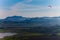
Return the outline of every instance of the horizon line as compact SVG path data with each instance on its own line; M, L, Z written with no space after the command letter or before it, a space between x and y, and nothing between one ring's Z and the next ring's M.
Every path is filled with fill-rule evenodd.
M39 18L46 17L47 19L47 17L51 18L56 17L60 17L60 16L35 16L37 17L33 16L33 17L22 16L20 17L31 18ZM12 15L14 16L9 16L2 18L0 18L0 19L4 19L8 17L18 16L16 15Z

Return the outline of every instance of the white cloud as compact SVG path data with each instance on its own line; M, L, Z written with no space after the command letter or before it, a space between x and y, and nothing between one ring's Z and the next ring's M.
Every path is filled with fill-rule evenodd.
M25 0L22 2L32 2L32 0Z
M60 11L60 7L54 6L51 7L53 8L48 8L48 6L37 6L29 5L21 3L18 3L10 8L12 8L12 13L16 13L16 15L26 16L29 17L42 16L59 16L60 12L59 9Z
M11 9L15 11L20 11L24 10L22 11L26 10L24 11L29 10L37 10L48 9L48 6L43 6L45 7L41 6L30 5L22 3L17 3L17 4L12 6Z
M17 16L22 16L31 17L35 17L48 16L60 16L60 5L59 7L55 6L52 6L52 8L50 8L47 6L40 6L32 5L24 4L24 2L31 2L33 0L27 0L29 1L25 0L27 1L20 2L10 7L10 10L0 10L0 18L4 18L8 16L19 15Z

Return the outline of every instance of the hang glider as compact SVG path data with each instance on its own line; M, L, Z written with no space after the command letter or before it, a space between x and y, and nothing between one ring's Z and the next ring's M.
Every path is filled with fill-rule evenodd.
M50 8L52 8L52 6L50 5L47 6Z

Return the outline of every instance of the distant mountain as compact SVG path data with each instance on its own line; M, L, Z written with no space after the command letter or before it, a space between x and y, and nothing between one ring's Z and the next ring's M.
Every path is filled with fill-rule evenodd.
M56 25L60 26L60 17L42 17L30 18L19 16L10 16L12 17L8 17L2 20L0 20L0 27L36 27L41 26L45 27L56 26Z
M20 16L11 16L13 17L8 17L3 20L8 21L15 21L20 22L18 21L23 21L27 18Z

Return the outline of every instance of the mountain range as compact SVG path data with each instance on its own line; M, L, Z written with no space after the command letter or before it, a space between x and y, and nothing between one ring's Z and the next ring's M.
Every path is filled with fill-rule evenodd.
M0 28L5 29L9 29L10 31L17 32L15 31L21 32L19 31L25 32L29 32L40 33L49 34L49 33L53 34L60 33L60 17L39 17L31 18L19 16L11 16L9 17L8 17L4 19L0 19Z
M56 25L60 26L60 17L39 17L31 18L19 16L11 16L9 17L8 17L4 19L0 19L0 27L34 27L43 26L43 27L56 26Z

